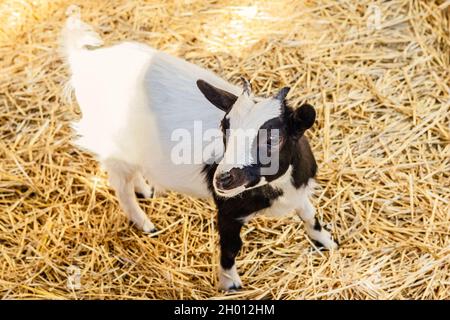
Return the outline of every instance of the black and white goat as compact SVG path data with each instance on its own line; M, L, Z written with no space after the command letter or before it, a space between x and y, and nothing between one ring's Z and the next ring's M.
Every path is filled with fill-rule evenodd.
M73 126L79 135L78 145L92 152L108 173L110 184L115 191L121 207L130 220L145 232L155 232L155 226L139 206L134 192L150 197L153 187L157 190L171 190L202 198L213 197L217 206L221 253L219 276L219 289L231 290L242 286L235 264L235 259L242 245L240 234L242 226L254 215L264 213L283 215L295 211L305 223L308 235L327 249L337 248L329 232L322 228L309 199L317 166L304 132L315 122L315 110L309 105L303 105L296 109L289 107L285 98L290 88L283 88L275 97L261 98L253 96L248 83L244 81L244 90L197 66L139 43L124 42L110 47L103 47L100 37L75 14L68 18L62 35L64 55L70 66L71 76L70 82L82 112L82 119ZM174 132L183 132L195 135L200 121L202 134L211 129L219 130L220 139L213 140L212 147L200 140L200 148L194 146L193 159L190 163L174 161L174 151L184 147L190 150L190 142L174 140ZM276 167L269 152L269 161L263 163L257 153L262 147L277 151ZM254 132L242 140L238 132ZM244 150L238 144L246 140ZM266 167L276 168L270 174Z

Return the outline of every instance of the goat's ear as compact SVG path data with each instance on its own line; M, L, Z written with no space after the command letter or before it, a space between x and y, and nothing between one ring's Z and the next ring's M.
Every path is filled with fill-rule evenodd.
M308 104L303 104L293 112L292 117L292 122L293 130L294 134L300 137L303 133L313 125L315 121L316 115L315 108Z
M209 101L218 108L226 112L228 112L236 101L238 97L233 94L218 88L210 84L203 80L199 79L196 83L198 88L203 94L206 98Z

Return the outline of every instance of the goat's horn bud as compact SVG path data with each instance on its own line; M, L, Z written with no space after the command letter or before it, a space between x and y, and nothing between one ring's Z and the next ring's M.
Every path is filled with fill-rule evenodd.
M250 95L251 90L251 86L249 82L249 81L242 77L241 76L241 80L243 84L243 93L247 94L245 95Z
M81 16L81 10L79 6L72 4L66 10L66 15L70 17L71 16L79 19Z

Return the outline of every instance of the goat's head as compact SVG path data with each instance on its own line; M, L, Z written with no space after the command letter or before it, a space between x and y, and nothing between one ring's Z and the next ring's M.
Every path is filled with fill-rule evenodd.
M297 143L305 131L312 126L315 120L315 111L312 106L305 104L294 110L286 104L286 97L289 91L288 87L282 88L274 97L266 98L259 98L252 95L249 82L243 79L243 93L238 96L218 88L202 80L197 80L197 86L206 98L214 105L225 112L221 125L224 139L224 154L217 167L213 180L213 185L216 193L223 197L232 197L246 190L258 187L273 182L283 176L288 169L294 154L298 152Z

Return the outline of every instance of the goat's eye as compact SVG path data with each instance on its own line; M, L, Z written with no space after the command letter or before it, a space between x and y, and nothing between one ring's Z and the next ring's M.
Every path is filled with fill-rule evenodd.
M279 141L278 137L274 135L270 135L268 140L268 144L274 146L278 144L279 142Z
M268 130L260 133L258 140L259 140L259 147L275 148L279 148L283 143L283 138L280 134L279 130Z
M270 134L270 136L268 138L267 143L269 146L276 147L280 145L281 143L281 136L277 134Z

